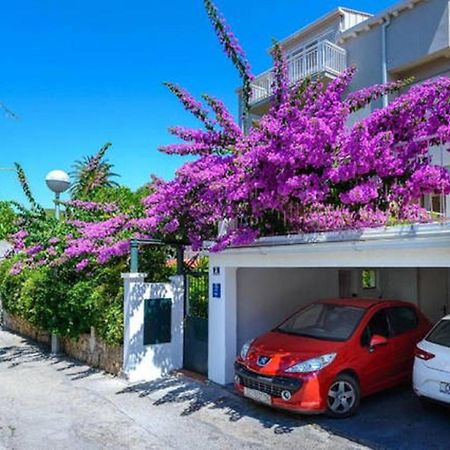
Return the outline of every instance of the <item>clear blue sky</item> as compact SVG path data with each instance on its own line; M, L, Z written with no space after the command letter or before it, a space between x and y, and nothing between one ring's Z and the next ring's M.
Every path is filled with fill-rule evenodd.
M108 156L121 176L120 182L135 188L148 181L150 172L169 180L182 162L181 158L161 154L156 147L174 141L165 129L172 125L196 125L161 83L166 80L177 81L197 95L206 92L222 98L235 113L237 109L235 90L240 82L229 60L223 55L204 11L202 0L127 0L78 0L74 2L55 0L23 0L2 3L2 24L0 28L0 100L20 116L20 120L9 120L0 116L0 167L10 167L15 160L23 164L37 199L47 206L51 205L51 196L43 181L47 172L56 167L69 171L73 161L94 152L109 140L113 145ZM346 6L375 13L391 5L393 0L320 0L216 0L246 50L256 74L270 67L270 60L266 51L273 38L281 39L338 6ZM14 174L0 172L0 199L22 199Z

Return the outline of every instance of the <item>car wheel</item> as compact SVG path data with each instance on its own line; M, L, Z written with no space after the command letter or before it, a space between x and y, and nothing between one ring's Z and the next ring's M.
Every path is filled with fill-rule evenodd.
M360 391L358 383L352 376L345 374L341 374L334 380L329 389L327 396L327 414L332 417L339 418L344 418L353 415L359 407L360 397Z

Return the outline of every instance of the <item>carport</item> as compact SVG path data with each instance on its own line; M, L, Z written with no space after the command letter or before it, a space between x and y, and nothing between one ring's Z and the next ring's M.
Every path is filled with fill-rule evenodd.
M295 310L311 301L322 298L355 296L388 298L410 301L418 305L431 320L435 321L450 309L450 223L434 223L352 231L335 232L262 238L250 246L230 248L220 253L211 253L210 258L209 345L208 378L222 385L233 382L233 364L235 356L245 341L269 330Z

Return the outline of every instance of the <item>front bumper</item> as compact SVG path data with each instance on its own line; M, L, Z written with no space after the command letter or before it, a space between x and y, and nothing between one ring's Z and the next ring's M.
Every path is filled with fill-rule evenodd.
M247 388L266 393L271 396L271 406L288 410L306 413L320 413L325 411L327 407L326 402L326 398L321 393L321 385L317 373L303 374L299 374L295 376L269 376L258 373L248 369L242 364L236 361L235 366L235 388L240 394L244 395L244 389ZM289 391L291 395L289 401L282 397L282 391Z
M440 387L441 383L445 383L450 384L450 372L442 371L428 367L422 360L416 358L415 360L413 372L413 386L415 393L419 396L424 397L447 404L450 404L450 395L440 391Z

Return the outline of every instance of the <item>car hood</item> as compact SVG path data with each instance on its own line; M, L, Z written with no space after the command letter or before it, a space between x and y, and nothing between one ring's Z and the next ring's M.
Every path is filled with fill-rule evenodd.
M272 375L277 374L298 363L309 359L330 353L338 352L345 344L344 342L328 341L273 331L257 338L253 341L246 358L245 363L247 367L258 372ZM267 360L267 364L261 365L261 364Z

